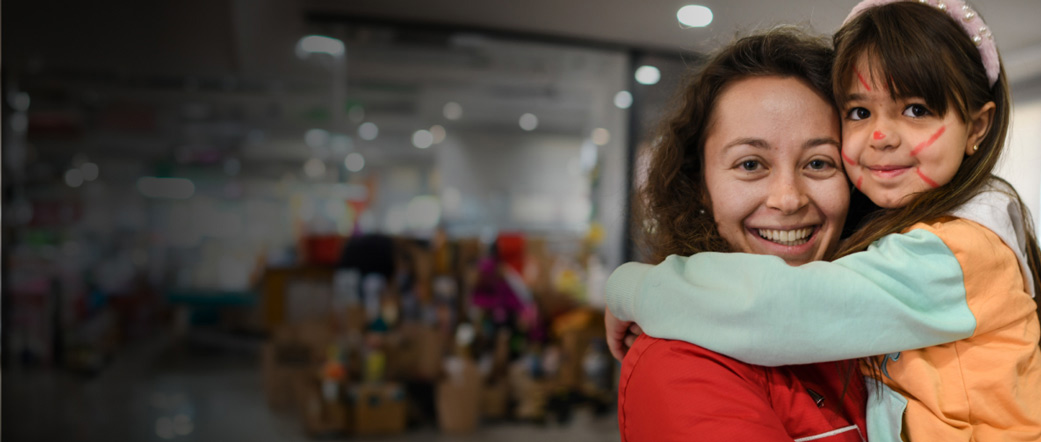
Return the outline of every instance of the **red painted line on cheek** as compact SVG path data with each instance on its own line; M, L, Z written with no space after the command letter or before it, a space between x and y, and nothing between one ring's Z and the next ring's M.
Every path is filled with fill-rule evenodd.
M841 154L842 158L851 166L857 166L857 162L851 158L847 156L845 152L841 152Z
M859 177L856 182L855 185L855 187L859 190L861 190L862 186L863 177Z
M924 149L932 145L945 131L945 126L941 126L938 131L933 134L929 139L921 143L914 147L910 153L912 156L916 155Z
M876 140L880 140L885 138L885 134L884 134L879 131L875 131L873 134L873 139Z
M916 171L919 177L928 185L933 188L938 188L939 186L937 183L925 175L920 169L921 168L916 168Z
M866 81L862 75L859 71L855 70L855 73L857 77L860 82L868 92L871 92L872 90L871 86Z

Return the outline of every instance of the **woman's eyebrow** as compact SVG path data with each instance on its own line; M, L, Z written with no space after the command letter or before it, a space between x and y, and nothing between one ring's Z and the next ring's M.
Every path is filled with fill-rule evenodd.
M740 146L744 145L762 149L769 149L770 145L766 140L759 138L746 137L744 138L739 138L731 141L724 146L724 151L736 146Z
M806 149L822 145L832 145L837 148L841 148L841 145L839 141L833 138L829 137L821 137L808 140L803 143L803 148Z

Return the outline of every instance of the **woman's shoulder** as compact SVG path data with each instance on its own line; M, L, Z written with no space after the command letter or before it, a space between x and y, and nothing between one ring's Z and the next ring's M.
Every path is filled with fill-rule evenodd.
M724 377L731 375L761 382L765 379L768 368L742 362L705 348L685 341L657 338L645 334L638 337L623 360L622 376L631 375L639 372L641 377L653 373L659 378L702 376L709 377Z

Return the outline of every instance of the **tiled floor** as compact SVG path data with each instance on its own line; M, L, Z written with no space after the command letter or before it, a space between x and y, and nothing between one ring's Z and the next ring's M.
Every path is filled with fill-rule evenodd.
M21 442L40 441L215 441L307 441L295 416L269 411L262 392L256 342L213 335L201 338L194 334L187 338L161 337L143 341L123 349L100 375L90 378L59 371L7 370L2 375L3 401L2 431L5 440ZM614 413L600 418L581 408L566 426L555 424L506 423L484 424L474 434L463 436L442 435L433 426L411 430L400 436L370 439L382 442L459 441L491 441L502 442L525 441L554 442L619 441ZM367 439L351 437L352 442Z

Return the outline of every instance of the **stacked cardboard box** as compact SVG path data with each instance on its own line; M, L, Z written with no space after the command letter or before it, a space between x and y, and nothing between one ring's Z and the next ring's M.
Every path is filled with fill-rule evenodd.
M542 420L585 397L605 403L613 402L612 384L603 382L604 368L615 368L604 361L602 312L570 294L577 273L569 267L570 279L555 276L558 260L545 241L533 241L522 247L515 235L510 263L501 265L514 290L519 282L523 309L504 314L478 305L471 299L479 277L488 277L487 254L491 248L475 239L452 241L442 239L430 245L399 239L396 260L402 274L386 280L339 270L278 274L281 288L299 293L283 298L270 343L264 346L262 364L267 394L272 407L297 411L308 435L382 435L400 433L411 423L436 426L447 434L471 433L484 421L509 419ZM330 361L343 366L343 378L330 378L322 367ZM458 330L468 330L469 338L460 342ZM416 385L426 386L413 397ZM269 291L270 299L280 295Z

